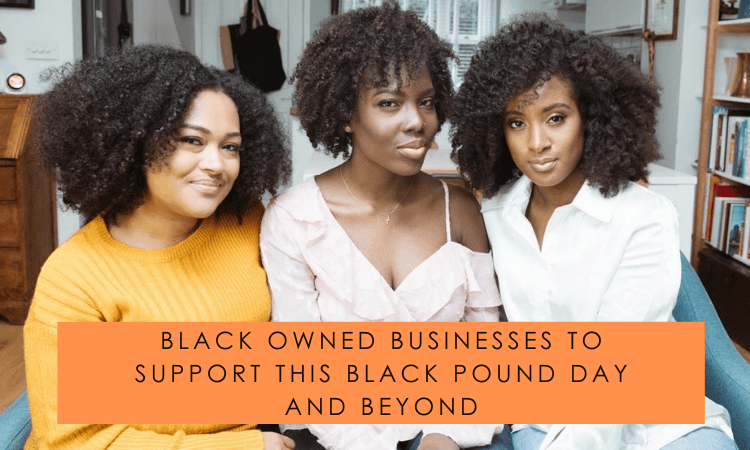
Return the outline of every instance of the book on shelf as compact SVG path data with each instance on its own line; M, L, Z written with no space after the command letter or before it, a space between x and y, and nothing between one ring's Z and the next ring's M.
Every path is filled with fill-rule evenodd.
M750 259L750 200L745 203L745 209L744 228L742 242L741 247L741 254L745 259Z
M709 242L713 247L724 252L726 251L728 236L728 231L730 206L734 204L744 204L747 198L731 198L717 197L714 206L713 221L711 234Z
M741 185L724 179L719 176L714 174L710 174L707 184L706 206L704 210L704 240L711 242L712 232L714 228L715 218L717 221L721 217L716 217L715 213L717 200L722 200L728 198L750 198L750 186Z
M750 199L746 199L745 201L738 203L728 205L728 216L725 234L726 236L726 242L723 250L728 254L742 256L742 241L745 225L745 216L746 202Z
M719 106L715 106L712 111L712 122L709 146L708 171L716 171L742 179L750 181L750 170L746 169L750 163L750 110Z
M745 151L747 142L748 122L750 118L743 117L740 123L739 133L733 151L734 157L731 174L742 179L745 175L744 171Z
M726 129L728 108L723 106L714 106L713 109L710 143L710 149L708 163L710 169L721 170L722 165L721 162L725 159Z

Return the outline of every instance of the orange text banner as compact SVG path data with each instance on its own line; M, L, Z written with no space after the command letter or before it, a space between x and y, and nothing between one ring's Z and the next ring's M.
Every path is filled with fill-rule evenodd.
M704 415L704 325L700 323L59 323L58 350L58 423L702 423Z

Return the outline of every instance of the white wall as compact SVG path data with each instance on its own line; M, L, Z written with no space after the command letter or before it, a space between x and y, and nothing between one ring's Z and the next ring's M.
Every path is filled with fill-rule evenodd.
M688 174L696 174L695 169L690 165L697 159L699 142L702 85L703 81L708 6L705 0L681 0L679 4L678 29L678 39L673 41L656 41L655 76L662 89L662 107L658 115L657 136L661 144L664 157L660 164Z
M73 23L80 23L80 0L35 0L35 9L3 8L0 12L0 29L7 39L6 44L0 46L0 75L2 75L2 86L0 92L4 91L6 78L10 73L19 72L26 78L27 84L26 93L36 94L44 91L45 86L39 79L39 75L45 68L73 61L80 48L80 41L74 42ZM46 60L26 59L26 41L43 41L57 43L59 57L54 60Z
M189 16L181 16L179 6L179 0L133 0L133 38L134 44L159 43L191 52L195 52L195 24L196 16L193 10Z
M329 15L329 0L261 0L269 23L273 27L281 31L279 43L285 72L290 77L307 41L321 20ZM247 0L195 0L195 8L198 19L195 26L196 54L204 63L223 68L220 50L219 26L238 23ZM293 183L299 180L312 155L312 151L306 136L298 131L299 122L291 118L289 111L292 104L293 87L286 83L280 90L267 95L287 131L292 145Z
M80 12L80 0L36 0L34 9L3 8L0 14L0 29L7 39L6 44L0 46L0 93L5 89L5 80L10 73L19 72L26 78L27 83L25 93L36 94L42 93L47 87L47 83L40 82L39 77L44 69L73 61L81 55ZM80 227L80 215L64 209L58 201L57 219L58 243L62 243ZM54 60L46 60L26 59L26 41L39 41L54 42L58 50L58 58Z
M543 4L543 0L502 0L500 3L500 18L501 24L505 23L513 16L521 13L533 11L542 11L547 9Z

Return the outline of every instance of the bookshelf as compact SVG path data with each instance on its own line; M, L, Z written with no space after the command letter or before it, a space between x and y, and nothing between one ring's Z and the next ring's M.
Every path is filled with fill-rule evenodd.
M725 201L727 195L737 198L750 198L750 142L745 142L745 135L750 141L750 98L727 95L726 90L732 75L723 59L739 52L750 52L750 19L740 19L719 21L719 0L710 0L708 23L706 30L707 37L702 102L697 184L693 234L692 257L693 266L698 267L702 254L709 252L725 253L728 258L750 268L748 238L750 221L743 219L744 227L741 232L742 240L739 250L735 250L736 246L730 248L727 240L731 233L731 227L738 219L740 208L732 206L732 201ZM727 190L717 190L716 185L728 185L734 193L726 194ZM746 135L738 131L742 126L749 131ZM750 210L750 201L741 207ZM735 216L735 222L731 221L730 210ZM742 134L742 142L735 142L735 135L738 140ZM722 110L724 115L717 120L717 114L721 115ZM744 153L745 148L749 151L746 157ZM721 146L716 142L724 142Z
M750 329L747 325L750 305L747 300L750 289L750 216L747 212L750 207L750 202L741 202L740 198L750 198L750 98L736 97L727 94L732 75L725 59L741 52L750 52L750 19L719 21L719 0L710 0L706 38L706 50L703 88L701 102L700 140L697 167L697 181L693 228L691 260L703 283L729 336L742 347L750 350ZM728 241L715 236L716 229L722 229L722 220L726 220L727 227L722 230L725 236L729 236L730 230L736 222L729 219L730 213L738 210L732 206L741 203L745 210L742 250L735 252L727 246ZM744 136L744 145L734 146L734 140L726 139L723 155L720 146L716 147L720 120L716 116L726 110L724 137L734 130L734 137ZM739 132L743 125L741 119L729 120L730 110L736 116L746 116L745 134ZM748 156L743 156L744 166L741 170L736 166L740 147ZM730 164L728 156L731 151L734 159ZM740 127L734 128L739 121Z

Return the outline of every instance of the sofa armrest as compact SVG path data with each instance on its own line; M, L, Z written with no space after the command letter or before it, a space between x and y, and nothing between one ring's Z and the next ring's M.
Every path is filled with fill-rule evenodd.
M31 430L31 424L27 392L24 392L0 417L0 448L11 450L22 450Z

